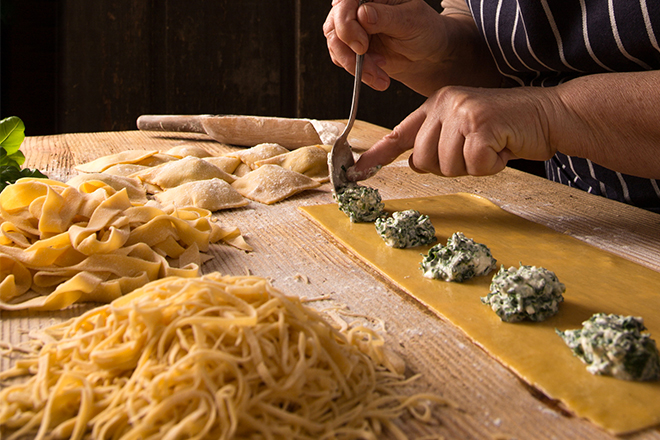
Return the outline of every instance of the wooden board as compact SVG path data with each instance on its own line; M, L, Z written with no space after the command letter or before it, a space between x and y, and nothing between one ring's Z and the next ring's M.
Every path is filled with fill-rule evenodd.
M396 249L386 246L371 223L353 223L333 204L303 207L303 211L358 256L436 313L458 326L471 338L526 381L553 399L558 399L571 411L617 434L640 430L660 423L660 382L645 383L624 381L588 373L583 363L574 356L555 331L577 328L593 314L599 312L641 316L652 335L660 336L660 316L654 312L660 310L660 297L657 293L660 277L659 273L507 212L481 197L465 194L385 201L389 212L414 208L431 217L439 242L445 244L449 235L459 231L478 242L488 245L499 264L508 267L521 264L541 266L553 271L567 287L559 314L541 323L504 323L479 299L488 293L491 276L479 277L464 283L451 283L423 278L419 266L423 254L430 246L407 249Z
M433 412L431 424L408 419L401 426L410 439L484 440L545 439L615 440L620 439L585 419L571 416L496 361L448 320L442 319L333 239L297 210L301 206L332 203L331 189L327 185L271 206L254 203L247 207L214 214L221 224L239 226L256 252L247 253L225 246L212 246L214 258L203 266L204 273L217 270L224 274L243 275L249 270L252 274L269 278L284 292L309 298L328 296L351 312L378 318L374 325L383 321L386 343L405 359L410 371L421 375L418 384L423 390L438 393L456 405ZM428 174L417 174L409 169L405 160L399 160L379 171L367 184L377 188L385 200L468 192L485 196L510 213L548 227L660 272L660 215L600 197L512 169L487 177L442 178ZM164 151L184 143L195 143L218 155L232 149L201 134L140 132L135 130L97 133L70 133L53 136L27 137L21 148L27 156L26 166L38 168L59 179L66 179L74 173L72 166L109 154L130 149L156 149ZM15 344L27 341L29 331L78 315L93 305L69 308L61 313L0 312L0 339ZM359 151L368 147L390 130L357 120L351 135L351 144ZM626 440L660 440L660 430L652 428L625 437ZM17 356L0 357L0 370L8 367ZM390 433L382 439L395 439Z

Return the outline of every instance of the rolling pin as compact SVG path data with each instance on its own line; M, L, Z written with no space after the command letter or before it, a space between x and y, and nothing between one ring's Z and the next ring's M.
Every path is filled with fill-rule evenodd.
M147 131L162 131L204 133L219 142L231 145L250 147L262 143L277 143L290 150L305 146L320 144L332 145L343 129L344 123L333 121L322 121L309 119L240 115L142 115L137 120L137 129Z

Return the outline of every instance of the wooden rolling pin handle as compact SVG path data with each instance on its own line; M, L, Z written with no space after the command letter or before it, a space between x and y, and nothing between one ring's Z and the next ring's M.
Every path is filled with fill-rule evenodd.
M142 115L137 120L137 127L139 130L152 131L164 131L183 132L206 133L202 123L203 119L208 115Z

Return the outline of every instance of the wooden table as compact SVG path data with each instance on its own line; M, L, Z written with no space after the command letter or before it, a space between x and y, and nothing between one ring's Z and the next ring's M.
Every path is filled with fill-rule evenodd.
M249 254L227 246L216 246L211 250L215 258L204 266L204 272L217 271L232 275L252 274L269 278L276 287L289 294L312 297L330 294L337 302L347 305L352 312L382 319L386 326L386 342L404 357L410 370L422 374L424 386L455 403L456 408L439 408L431 426L409 422L407 428L411 438L440 439L615 439L588 421L572 417L527 385L468 339L461 330L437 317L332 240L297 210L299 206L332 202L330 184L325 184L319 189L306 192L275 205L267 206L252 202L248 207L214 214L222 224L238 225L255 250ZM595 196L512 169L507 169L495 176L450 178L416 174L409 169L405 160L400 160L381 170L367 185L377 188L384 199L391 199L466 192L486 197L509 212L569 235L660 272L660 215ZM128 149L167 149L185 142L197 143L217 155L232 148L210 140L206 135L128 131L122 132L70 134L27 138L21 148L27 157L27 166L39 168L53 179L65 180L73 174L72 167L100 156ZM77 306L58 313L0 312L0 338L15 344L27 336L14 330L48 325L86 310L89 306ZM351 143L363 151L386 133L386 129L357 121ZM660 439L660 430L651 429L625 438L637 440ZM0 368L8 368L9 362L2 358Z

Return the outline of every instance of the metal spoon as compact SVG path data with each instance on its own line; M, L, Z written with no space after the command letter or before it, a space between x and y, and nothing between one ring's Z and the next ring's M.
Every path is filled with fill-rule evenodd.
M334 144L328 159L330 179L333 186L334 193L337 194L337 191L349 183L345 172L355 163L351 147L348 141L348 136L352 128L356 118L362 74L362 67L364 56L358 54L356 57L356 64L354 84L352 103L348 122L343 132ZM369 0L360 0L359 5Z

